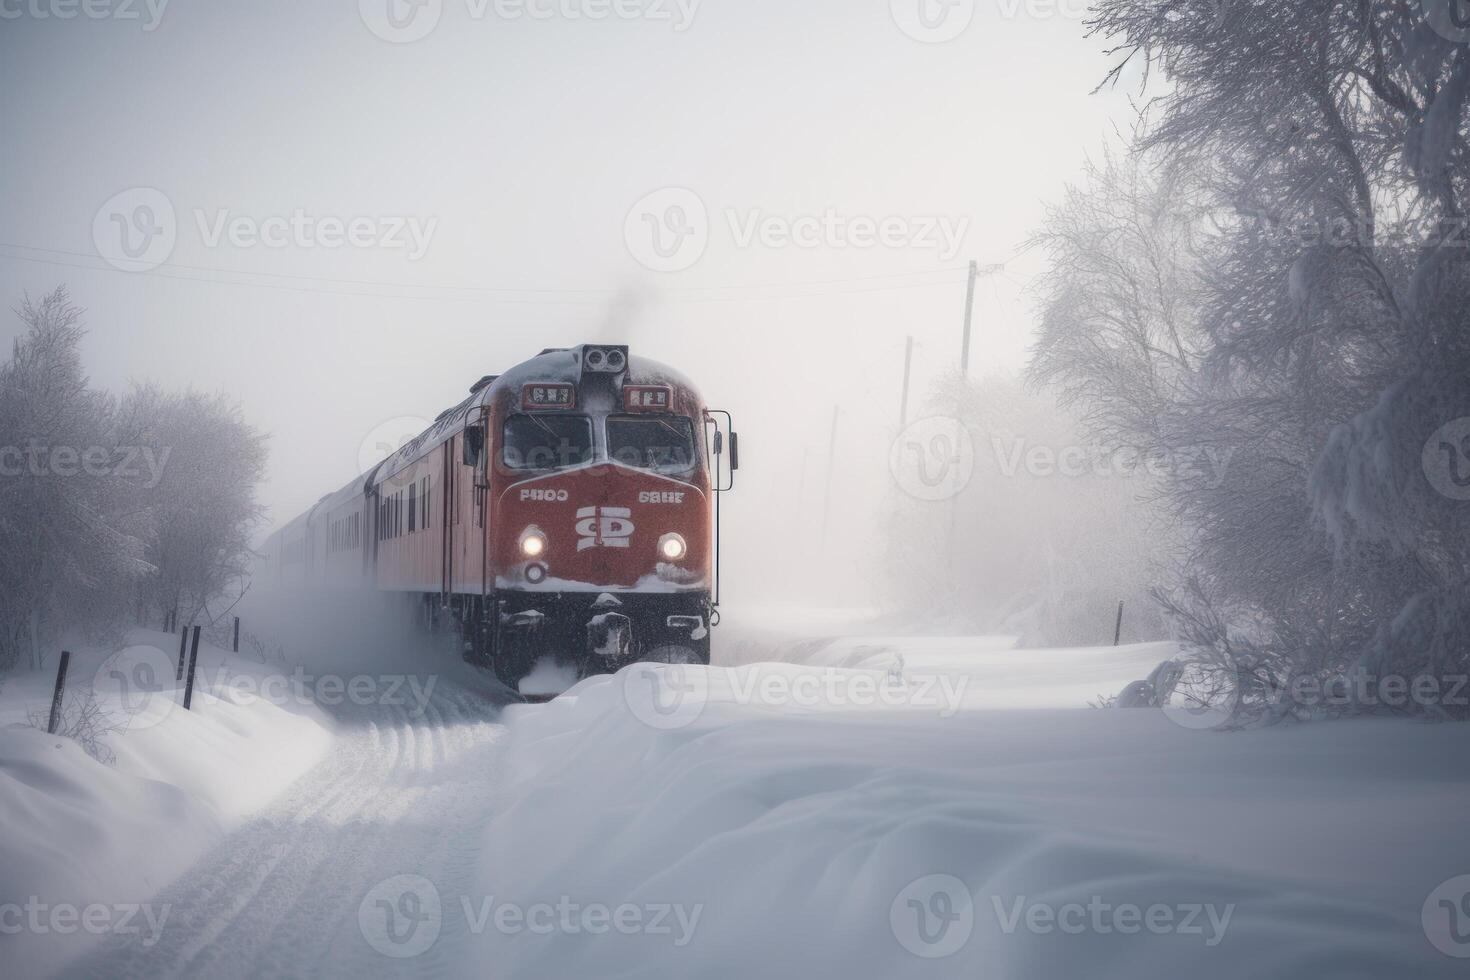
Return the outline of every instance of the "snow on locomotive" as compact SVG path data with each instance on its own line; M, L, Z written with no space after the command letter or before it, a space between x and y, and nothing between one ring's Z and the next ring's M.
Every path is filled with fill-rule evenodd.
M544 352L502 374L482 379L464 402L442 413L432 426L383 462L274 533L264 546L267 583L290 589L310 587L363 588L415 597L431 630L454 630L469 661L492 669L513 691L544 656L582 676L613 671L636 661L709 663L711 626L718 620L718 494L732 488L739 452L728 413L709 411L692 383L665 365L629 355L627 346L586 345Z

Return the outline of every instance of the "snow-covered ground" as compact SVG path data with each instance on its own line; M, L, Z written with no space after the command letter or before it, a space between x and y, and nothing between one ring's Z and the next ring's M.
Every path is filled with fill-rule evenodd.
M1153 710L1097 710L1086 703L1145 675L1173 649L1166 644L1059 651L1017 650L1009 639L904 636L891 624L826 614L729 622L718 638L721 668L643 666L584 682L550 705L503 708L474 679L448 667L403 703L340 697L322 708L261 702L215 689L194 718L170 709L159 724L110 739L119 756L111 770L30 730L0 729L0 803L7 827L35 827L5 846L0 905L34 893L53 903L144 901L161 925L87 944L48 928L0 936L8 975L248 977L261 975L535 977L1140 977L1463 976L1455 935L1455 877L1469 874L1467 729L1396 721L1330 723L1233 734L1192 730ZM0 701L13 714L21 682Z
M1073 699L1074 677L1102 677L1118 662L1153 665L1142 650L1012 651L965 656L962 643L916 643L930 671L952 645L957 677L981 684L980 707L922 701L917 670L907 674L891 703L858 706L888 675L786 665L719 668L640 667L585 683L544 709L509 709L508 804L488 830L481 888L514 907L567 900L574 905L673 909L671 930L592 935L572 914L546 935L521 934L503 951L511 975L927 977L1352 977L1463 976L1464 964L1431 946L1420 917L1437 886L1470 870L1464 815L1470 794L1464 759L1469 734L1460 726L1368 721L1232 734L1193 731L1152 710L1092 710ZM1005 656L1035 685L1013 710L994 707Z
M20 905L19 912L0 908L0 938L10 976L34 976L71 957L113 926L152 935L169 924L139 905L192 865L326 755L332 742L332 721L310 698L292 692L280 670L201 643L191 710L182 709L181 685L175 681L178 635L138 630L119 653L85 648L73 654L68 673L68 715L92 692L114 731L100 738L111 765L96 762L75 742L26 725L28 716L50 712L55 669L9 676L0 696L0 906ZM81 920L84 914L94 915L95 928ZM270 677L284 682L273 693Z

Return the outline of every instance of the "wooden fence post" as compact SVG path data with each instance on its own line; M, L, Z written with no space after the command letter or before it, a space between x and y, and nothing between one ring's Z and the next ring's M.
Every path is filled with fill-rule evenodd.
M236 615L233 619L233 631L232 652L239 653L240 633L240 617Z
M186 648L189 629L187 627L180 629L180 645L176 670L176 682L182 682L184 676Z
M55 735L61 716L65 684L69 665L70 653L66 651L62 651L49 719L47 731L49 735Z
M1115 628L1115 634L1114 647L1120 645L1124 606L1124 601L1120 600L1118 606L1116 623Z
M187 710L191 710L192 693L195 681L198 650L201 627L195 625L193 629L187 676L183 701L183 707Z

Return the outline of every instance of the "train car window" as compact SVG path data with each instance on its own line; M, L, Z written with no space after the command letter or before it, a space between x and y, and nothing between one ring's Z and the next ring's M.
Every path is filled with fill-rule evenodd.
M607 419L608 456L615 462L664 474L688 474L694 467L697 459L693 425L689 418L680 416L641 416L612 416Z
M509 416L505 422L502 455L504 466L514 470L553 470L586 464L592 460L592 427L589 417L577 415L540 415L519 414Z

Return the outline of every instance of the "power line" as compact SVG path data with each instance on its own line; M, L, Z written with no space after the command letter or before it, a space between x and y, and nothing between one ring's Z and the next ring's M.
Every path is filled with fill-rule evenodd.
M335 295L413 299L453 299L428 295L396 295L375 291L367 292L253 281L258 278L335 286L357 286L381 289L443 291L511 297L546 297L569 296L599 297L599 301L618 295L621 290L605 289L492 287L454 284L429 284L337 278L203 266L169 262L144 270L126 270L110 264L95 264L106 260L89 253L2 242L0 248L28 251L88 260L88 264L38 256L0 254L1 258L96 271L115 272L184 281L279 289ZM821 286L841 286L964 273L963 266L829 279L675 287L658 290L662 294L689 296L720 292L797 289ZM962 280L949 279L902 283L872 289L840 290L835 292L866 292L945 285ZM688 299L689 302L722 301L721 296ZM537 301L577 305L573 300L552 299ZM173 270L205 273L201 276L176 274ZM247 281L217 278L221 276L250 277ZM538 302L525 299L504 299L503 302Z
M475 302L483 299L495 303L527 305L549 305L600 307L619 293L614 290L596 292L600 299L562 299L546 295L531 298L500 295L480 296L466 295L456 296L416 295L334 289L272 282L251 282L202 276L176 275L157 270L132 272L107 265L93 265L29 256L0 254L0 258L34 263L135 276L142 276L194 283L271 289L290 292L381 299L425 300L445 302ZM959 284L963 278L910 283L894 283L854 289L831 289L791 293L748 294L741 296L675 296L671 302L687 304L756 302L871 293ZM700 291L773 289L798 289L822 283L792 282L770 287L751 285L699 287ZM868 279L833 280L833 284L858 284ZM573 295L595 294L590 289ZM436 287L411 287L418 289L431 289Z

